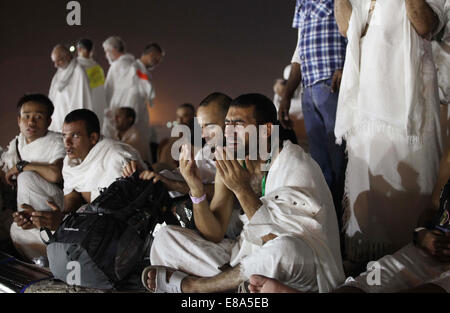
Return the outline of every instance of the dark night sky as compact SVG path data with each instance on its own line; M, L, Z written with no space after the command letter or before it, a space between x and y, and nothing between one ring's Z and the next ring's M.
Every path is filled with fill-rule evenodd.
M139 1L135 0L119 1L89 0L79 1L82 8L82 26L67 26L66 21L68 0L42 0L38 1L0 1L0 144L3 148L18 132L15 105L19 97L26 92L37 92L48 93L51 79L55 71L49 54L56 43L72 43L81 37L90 37L96 45L95 59L102 65L106 74L108 67L101 44L109 35L120 35L125 41L129 52L138 57L146 43L156 40L166 51L166 57L163 62L152 74L156 91L155 107L151 110L151 123L165 125L167 121L174 119L176 106L187 101L196 105L208 94L214 91L221 91L235 97L242 93L259 92L273 98L272 88L275 78L281 77L284 66L290 62L296 40L296 32L291 26L295 3L293 0L230 0L226 1L212 0L174 0L170 1L156 0Z

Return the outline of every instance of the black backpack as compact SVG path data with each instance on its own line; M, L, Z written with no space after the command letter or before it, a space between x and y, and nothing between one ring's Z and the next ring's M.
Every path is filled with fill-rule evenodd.
M78 211L67 216L57 230L51 237L47 247L47 253L50 269L55 277L71 285L102 289L109 289L117 287L127 279L132 272L142 268L144 256L148 254L153 237L152 233L156 224L161 223L179 225L178 221L171 211L172 201L164 185L160 182L154 184L150 182L141 180L136 173L128 178L120 178L103 191L83 212Z

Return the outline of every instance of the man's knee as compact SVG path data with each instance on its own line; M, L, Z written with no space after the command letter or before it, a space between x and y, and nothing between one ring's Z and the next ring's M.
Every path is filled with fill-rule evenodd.
M166 225L166 226L159 228L154 236L154 238L151 249L150 254L150 259L160 258L164 258L163 253L167 251L167 247L172 245L180 232L180 227L175 226L171 225Z
M27 171L20 174L17 179L17 196L18 206L25 203L32 206L35 210L42 211L50 210L49 209L45 201L50 200L56 203L61 208L63 204L63 193L60 187L55 184L49 182L37 173L31 171Z
M298 280L305 281L306 284L313 283L316 279L315 258L312 250L301 239L287 236L282 236L268 242L256 253L244 259L241 263L242 271L244 275L249 277L253 274L259 274L278 279L283 282L290 282Z
M39 174L31 171L25 171L21 173L20 173L17 178L17 187L19 191L21 190L25 190L36 189L42 181L43 179Z
M175 235L180 233L180 229L182 229L181 227L173 225L165 225L157 230L157 231L154 235L154 242L163 243L167 241L167 240L171 240Z

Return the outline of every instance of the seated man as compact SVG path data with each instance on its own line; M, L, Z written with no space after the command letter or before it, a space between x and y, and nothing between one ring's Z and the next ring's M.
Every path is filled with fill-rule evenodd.
M177 160L172 157L172 145L180 138L172 137L165 140L161 141L160 146L158 148L158 157L157 164L153 165L154 169L158 171L164 169L172 170L177 168L179 164ZM176 110L176 121L177 125L184 125L190 128L192 134L194 133L195 119L195 109L193 105L189 103L184 103L179 106ZM191 137L191 145L195 146L194 145L194 136Z
M197 120L202 130L201 137L205 140L206 144L195 156L196 164L199 170L202 181L204 185L208 200L211 200L214 192L214 182L216 171L213 152L216 146L223 146L223 131L225 124L225 118L232 98L222 93L216 92L207 96L199 105L197 112ZM151 180L155 183L161 181L171 193L172 196L176 197L182 195L187 195L189 192L189 188L178 168L172 172L165 170L159 172L150 170L144 171L140 174L140 179ZM132 163L124 169L124 176L130 176L136 169L136 165Z
M123 166L132 160L136 160L143 168L147 167L139 157L138 152L128 145L111 139L101 138L99 121L94 112L85 109L71 111L65 118L62 131L66 153L62 172L64 181L64 206L46 202L52 208L52 212L32 212L31 222L38 227L45 227L53 231L57 229L62 220L64 215L76 211L85 203L89 203L97 197L102 189L107 187L121 176Z
M320 168L315 161L298 146L289 141L279 142L276 130L277 116L275 105L266 97L259 94L246 94L232 101L225 120L226 150L218 147L215 154L217 170L214 195L209 205L194 161L189 158L188 145L183 146L180 162L180 169L190 189L190 195L194 204L194 218L198 231L177 227L165 226L156 234L150 254L151 266L145 269L142 275L143 284L151 291L182 292L222 292L234 290L254 273L276 278L293 287L306 291L328 292L344 281L337 222L332 197ZM238 240L223 239L232 215L233 205L237 199L243 211L241 218L245 225ZM245 160L236 160L230 152L245 150ZM270 155L263 155L264 144L269 148ZM261 152L256 156L256 145ZM228 155L225 161L224 152Z
M36 258L45 254L45 248L39 234L39 230L30 221L30 215L32 211L47 211L51 209L46 204L48 200L61 206L63 202L63 193L61 188L62 178L61 173L65 151L61 135L48 130L54 109L52 102L43 94L30 94L22 97L19 101L17 107L19 111L18 122L20 134L10 142L8 150L2 154L3 169L6 173L5 178L7 183L17 188L17 212L13 213L14 222L10 228L10 235L13 243L19 253L28 259Z
M433 192L432 203L430 209L425 210L419 221L419 226L413 234L413 242L404 247L393 254L384 256L375 263L369 263L368 270L355 278L349 277L345 284L333 292L446 292L450 292L450 228L449 224L450 160L450 149L448 149L441 161L438 180ZM276 280L258 275L253 275L250 279L249 291L257 293L291 293L300 291L289 287ZM376 277L374 270L379 269L379 284L373 283ZM446 205L446 211L437 211L441 203ZM440 198L441 191L445 184L445 189Z
M149 145L141 136L135 124L136 114L133 108L129 107L120 107L115 110L115 124L116 132L114 135L114 139L124 142L129 145L136 149L139 153L142 159L148 163L150 163L150 149Z

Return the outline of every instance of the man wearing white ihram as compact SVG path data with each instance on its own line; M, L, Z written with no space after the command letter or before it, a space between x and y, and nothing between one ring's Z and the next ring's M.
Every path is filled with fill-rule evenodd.
M87 75L82 67L72 55L68 48L60 44L56 45L51 54L51 57L57 70L52 80L49 93L49 99L53 102L55 109L49 129L56 132L61 132L64 119L67 114L73 110L82 108L93 109L92 96Z
M89 80L89 84L92 94L93 111L97 115L101 128L103 124L104 111L106 107L105 78L103 69L93 58L94 50L94 46L91 40L86 38L82 38L77 43L77 48L78 56L77 61L85 70Z
M439 104L436 75L429 38L442 28L444 0L335 0L335 13L340 32L348 38L348 43L337 113L335 134L338 141L345 139L347 143L348 159L345 188L345 207L344 222L346 255L349 260L361 264L394 252L409 242L421 211L428 205L437 177L440 156L442 152L439 122Z
M61 135L48 130L54 108L52 103L45 95L37 94L30 94L23 97L18 101L20 134L10 142L8 150L2 154L1 159L7 183L17 185L17 207L18 211L13 214L14 222L10 228L10 233L13 244L22 255L29 259L46 255L44 246L39 233L39 229L31 220L32 211L51 211L50 206L46 203L49 201L61 206L63 202L63 192L60 186L62 179L61 173L65 151Z
M326 292L333 289L344 281L344 275L341 258L337 220L331 193L319 166L301 147L286 140L281 144L272 126L277 122L276 108L270 99L260 94L246 94L232 101L225 120L226 151L244 149L249 156L251 140L244 127L251 125L260 126L258 133L259 144L266 140L271 155L266 160L260 155L254 160L232 160L224 158L224 148L216 147L216 174L214 195L209 205L194 159L189 160L187 145L183 147L180 159L180 170L190 188L195 223L198 231L172 226L163 226L155 236L150 255L151 265L143 271L142 280L147 289L158 292L222 292L235 290L253 274L269 276L300 290ZM243 211L240 216L244 224L240 237L235 240L223 238L231 221L233 207L238 201ZM277 153L279 143L281 151Z
M153 106L152 102L155 97L154 89L150 77L149 69L156 67L161 61L164 54L163 50L155 43L149 44L145 49L140 59L136 60L133 55L126 53L124 42L118 37L111 36L103 44L106 56L111 65L106 78L106 96L109 110L105 118L103 129L103 134L108 137L113 137L115 132L114 123L114 110L119 107L130 107L134 109L136 113L136 126L142 139L149 145L150 135L148 108ZM151 162L149 150L147 154L142 156L145 161Z

